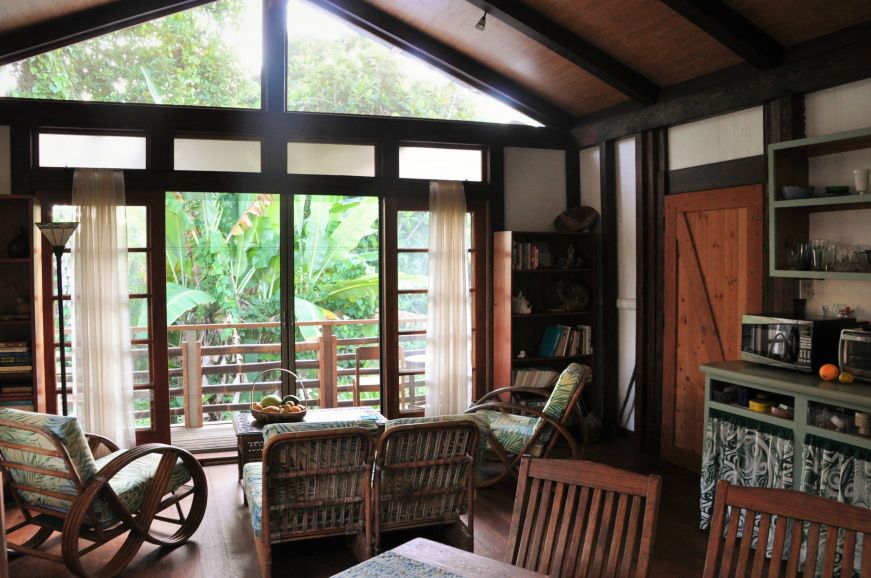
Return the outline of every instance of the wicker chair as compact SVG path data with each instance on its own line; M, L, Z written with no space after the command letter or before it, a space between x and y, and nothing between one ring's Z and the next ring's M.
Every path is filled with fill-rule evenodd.
M346 535L353 538L352 547L359 561L367 559L371 551L367 526L370 504L371 451L377 428L372 422L350 421L323 423L282 423L265 426L263 433L265 442L262 461L245 464L243 471L243 487L250 512L262 577L270 577L272 564L271 548L273 544L331 536Z
M119 450L114 443L100 436L84 434L75 418L0 408L0 466L9 482L9 489L25 520L7 530L7 546L11 550L66 564L70 572L79 576L109 577L119 574L135 556L143 542L173 547L184 542L198 529L206 509L207 485L204 472L195 458L182 449L162 444L148 444L129 450ZM126 533L127 537L110 558L96 556L85 565L85 555ZM38 548L56 531L62 533L62 556ZM37 528L24 542L16 542L16 533L31 527ZM91 543L80 550L80 539ZM174 510L172 518L163 511Z
M572 362L562 373L552 391L548 393L542 389L509 387L497 389L485 395L471 406L466 413L485 417L489 421L488 448L498 460L499 468L497 474L486 478L479 477L478 486L485 487L496 483L509 474L516 475L522 456L547 457L560 437L567 443L572 458L581 458L583 446L579 448L573 436L567 431L566 427L586 385L590 382L592 375L590 367ZM540 411L518 403L502 401L506 399L513 400L517 394L547 398L544 408Z
M473 551L474 521L474 491L475 471L484 444L482 431L486 431L486 423L476 417L459 415L434 418L408 418L389 421L378 443L375 454L375 471L373 483L373 506L371 530L374 552L379 553L383 533L394 530L435 525L445 525L447 539L454 545L469 551ZM461 521L461 514L466 514L467 522Z

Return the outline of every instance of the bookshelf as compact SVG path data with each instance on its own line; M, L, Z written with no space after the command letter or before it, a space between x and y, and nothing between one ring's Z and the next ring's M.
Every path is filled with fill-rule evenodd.
M41 284L36 281L41 278L41 261L37 257L40 253L40 236L34 234L35 228L33 224L38 220L39 209L30 195L0 195L0 265L4 273L0 286L0 407L10 407L28 410L45 411L44 383L42 362L43 354L41 336ZM23 245L18 242L20 233L26 241ZM17 237L14 247L9 244ZM19 254L17 250L23 248L23 252Z
M517 372L537 368L560 371L574 361L595 367L596 344L600 342L599 297L600 236L591 233L532 232L503 231L494 233L493 360L493 388L516 385ZM554 355L541 351L543 338L551 327L564 326L574 330L580 326L589 327L589 337L586 350L582 347L571 348L571 341ZM528 314L512 311L512 300L521 291L533 309ZM594 381L590 398L586 400L589 408L601 414L601 396Z

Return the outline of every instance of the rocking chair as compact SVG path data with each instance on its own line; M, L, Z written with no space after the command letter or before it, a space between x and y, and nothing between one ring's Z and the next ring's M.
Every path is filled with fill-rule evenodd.
M174 546L184 543L197 529L205 512L207 500L207 483L202 467L186 450L163 444L149 444L123 451L107 438L82 432L75 418L0 408L0 468L9 482L9 489L24 518L22 522L7 529L7 547L11 550L65 564L69 571L79 576L110 577L120 574L137 553L143 542L164 546ZM83 556L126 533L126 537L106 563L83 565ZM62 532L61 556L38 549L54 532ZM16 534L30 527L37 529L22 542L16 541ZM176 511L174 517L162 514L170 507ZM79 540L91 543L80 549Z
M509 474L516 476L521 459L524 455L532 457L548 457L560 437L567 443L572 459L579 459L583 451L566 428L581 395L592 376L590 367L572 362L562 373L550 394L540 389L511 387L501 388L488 393L472 405L465 413L475 413L489 420L488 448L497 458L500 468L496 476L484 477L483 467L479 474L477 485L483 487L493 485ZM513 402L516 394L545 396L547 400L541 412L528 406Z

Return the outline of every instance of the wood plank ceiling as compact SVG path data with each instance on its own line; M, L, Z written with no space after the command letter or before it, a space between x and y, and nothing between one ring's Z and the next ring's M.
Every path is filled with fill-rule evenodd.
M430 63L552 125L566 127L604 111L655 104L663 93L744 66L759 70L776 69L792 48L817 38L871 23L871 2L864 0L565 0L312 0L313 2L406 49L411 49ZM101 33L117 22L129 24L209 0L139 0L135 3L118 0L6 0L0 4L0 64ZM474 26L486 11L486 28L482 32Z

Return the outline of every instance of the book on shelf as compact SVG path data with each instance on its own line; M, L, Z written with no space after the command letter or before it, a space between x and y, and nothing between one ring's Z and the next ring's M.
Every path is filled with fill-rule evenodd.
M516 271L521 270L535 270L541 267L547 268L552 266L549 246L543 242L524 242L514 241L512 244L512 269Z
M514 371L512 382L514 387L525 387L548 388L555 384L559 376L559 371L548 368L522 368Z
M0 394L13 394L32 393L32 385L22 385L14 384L12 385L4 385L0 386Z
M539 349L538 354L543 357L574 357L592 355L592 327L588 325L577 325L573 327L566 325L552 325L545 329Z
M16 354L23 354L30 355L30 346L28 342L24 341L0 341L0 357L14 356Z
M34 407L31 400L7 400L5 401L0 401L0 408L6 408L17 409L25 411L33 411Z

